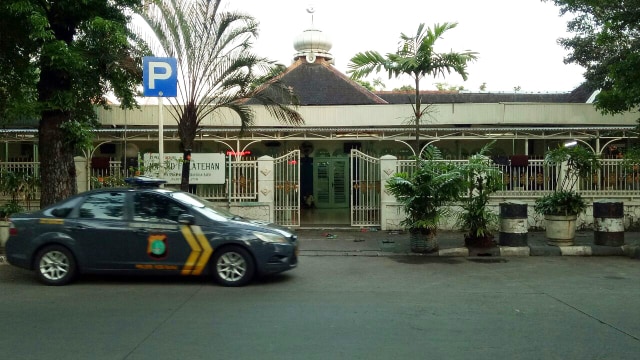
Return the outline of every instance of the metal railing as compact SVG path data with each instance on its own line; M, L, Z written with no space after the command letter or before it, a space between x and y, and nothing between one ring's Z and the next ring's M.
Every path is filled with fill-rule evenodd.
M224 184L190 184L190 192L199 196L212 201L245 202L258 201L257 184L257 160L232 160L229 167L228 163L225 172L226 176ZM134 168L123 168L121 161L111 160L108 168L91 168L91 188L124 186L124 179L138 174ZM170 187L180 187L176 184L171 184Z
M632 196L630 197L640 196L640 164L630 164L621 159L601 159L600 169L595 169L590 177L579 179L575 189L585 196L598 197L616 196L621 197ZM502 190L497 192L494 196L505 197L540 197L556 189L557 174L561 169L560 165L545 165L543 159L529 159L527 166L495 165L503 174L503 185ZM398 160L396 171L410 173L415 169L415 160ZM465 164L468 160L439 160Z
M0 194L0 204L5 204L13 200L17 200L19 205L28 210L33 210L39 208L40 190L38 184L40 165L38 162L0 162L0 178L7 173L21 174L17 180L20 184L12 184L20 187L16 189L10 189L6 188L8 185L3 185ZM3 184L5 184L4 179L1 179Z

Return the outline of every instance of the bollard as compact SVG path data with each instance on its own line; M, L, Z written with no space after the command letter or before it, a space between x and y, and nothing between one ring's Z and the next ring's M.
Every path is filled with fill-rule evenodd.
M500 209L500 222L499 245L504 246L519 247L528 246L528 223L527 204L514 202L499 203Z
M624 211L623 202L618 202L610 200L604 200L593 203L594 229L594 242L596 245L611 246L620 246L624 245Z

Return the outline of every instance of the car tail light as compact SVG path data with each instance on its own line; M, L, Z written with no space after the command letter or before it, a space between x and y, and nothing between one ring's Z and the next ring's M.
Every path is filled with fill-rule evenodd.
M18 233L17 229L11 221L9 224L9 235L12 236L16 236Z

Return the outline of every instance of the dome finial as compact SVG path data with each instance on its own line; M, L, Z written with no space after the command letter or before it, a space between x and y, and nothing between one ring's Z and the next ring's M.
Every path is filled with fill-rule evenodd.
M307 13L311 14L312 25L301 34L294 39L294 48L296 52L294 56L294 61L301 58L304 59L309 63L314 63L316 58L320 58L333 64L333 57L330 52L332 45L331 40L321 31L315 28L313 23L315 10L314 5L310 4L306 7Z
M314 19L313 15L315 11L313 4L309 4L309 5L306 10L310 15L311 13L311 23L313 27Z

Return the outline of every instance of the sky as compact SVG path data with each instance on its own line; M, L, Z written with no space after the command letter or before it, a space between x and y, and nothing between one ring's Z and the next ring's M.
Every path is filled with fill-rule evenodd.
M551 3L538 0L396 0L389 2L358 0L325 0L316 2L300 0L227 0L227 8L250 14L260 22L260 34L254 45L254 52L288 66L293 62L293 39L311 26L320 30L331 39L333 46L330 52L334 56L336 69L347 74L349 60L357 53L372 50L384 54L396 51L401 32L413 36L422 22L431 27L436 23L457 22L459 26L448 31L436 43L436 51L440 52L472 50L478 53L478 59L469 65L467 82L455 73L443 78L426 78L420 83L423 90L436 89L435 83L445 83L451 86L461 86L470 91L479 91L481 84L486 83L486 90L493 92L513 92L515 87L520 87L520 92L540 93L570 92L583 82L584 69L574 64L565 64L563 60L569 53L558 44L556 39L572 35L566 31L567 16L560 17L559 8ZM412 84L411 78L406 76L390 80L385 72L370 75L366 80L382 79L386 90ZM308 12L307 8L313 8L313 15Z

